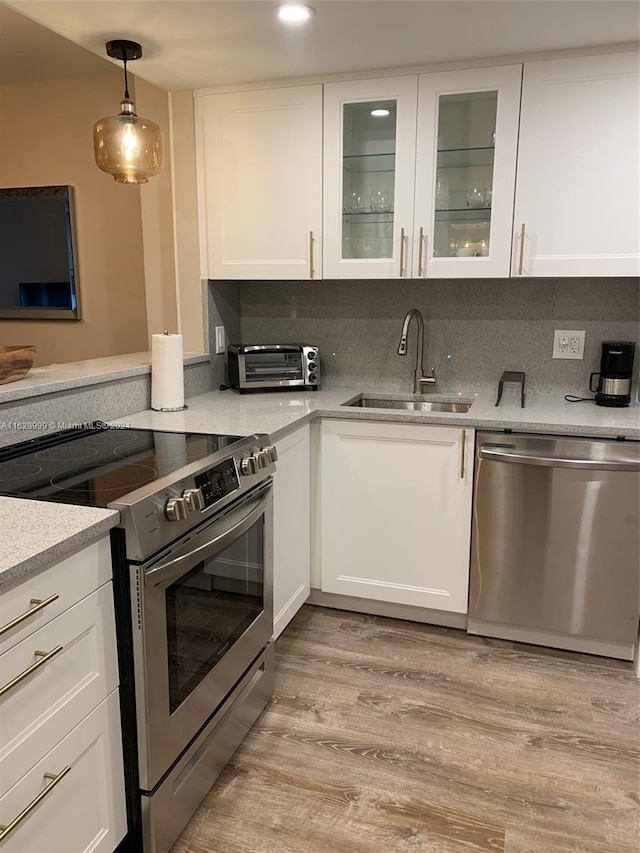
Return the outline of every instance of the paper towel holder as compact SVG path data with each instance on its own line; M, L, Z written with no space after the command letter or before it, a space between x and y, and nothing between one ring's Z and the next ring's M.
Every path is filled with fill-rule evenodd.
M152 406L151 407L152 411L167 412L176 412L183 411L189 408L186 403L179 407L163 407L156 409ZM169 332L166 327L163 331L163 336L169 336Z

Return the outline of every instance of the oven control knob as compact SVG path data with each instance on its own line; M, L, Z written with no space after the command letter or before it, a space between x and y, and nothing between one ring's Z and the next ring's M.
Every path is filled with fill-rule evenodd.
M240 467L240 473L243 475L249 475L258 473L258 464L255 455L245 457L241 460Z
M260 469L267 468L270 462L267 450L258 450L255 455L257 460L257 464Z
M277 450L275 446L272 445L265 448L268 458L271 463L275 463L278 459L278 455Z
M189 511L200 511L205 509L205 500L201 488L191 488L185 490L183 493L183 497L187 502Z
M165 512L166 518L170 521L179 521L187 519L189 511L189 507L188 500L183 497L179 497L175 498L170 498L165 505Z

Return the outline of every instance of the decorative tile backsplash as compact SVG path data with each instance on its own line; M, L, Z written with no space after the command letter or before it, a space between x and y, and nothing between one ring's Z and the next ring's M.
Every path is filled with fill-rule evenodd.
M242 343L304 342L320 346L324 385L346 384L392 391L411 391L417 339L415 322L411 324L407 358L396 355L403 318L410 308L418 307L425 317L425 369L436 368L438 392L495 388L503 370L525 370L528 388L541 391L552 389L575 394L588 394L588 374L598 369L599 345L603 339L640 340L640 284L637 278L597 279L515 279L404 281L232 282L211 283L211 327L223 318L230 343L239 330ZM553 329L586 330L585 358L581 361L552 360ZM214 384L221 375L223 357L214 358ZM637 382L639 352L635 372Z

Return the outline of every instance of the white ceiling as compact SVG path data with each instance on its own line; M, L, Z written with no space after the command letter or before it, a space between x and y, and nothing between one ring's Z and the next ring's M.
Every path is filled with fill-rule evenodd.
M105 41L115 38L128 38L142 42L144 55L134 66L135 73L165 89L174 90L406 66L607 44L629 43L640 39L640 3L636 0L306 0L317 10L314 19L304 27L286 28L275 19L276 0L51 0L1 0L23 14L103 57ZM79 63L75 73L86 73Z

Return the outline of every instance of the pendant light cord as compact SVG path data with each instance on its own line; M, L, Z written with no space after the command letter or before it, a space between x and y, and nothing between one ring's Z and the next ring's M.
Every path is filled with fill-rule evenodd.
M124 96L126 100L129 100L128 80L127 71L127 62L126 53L123 49L123 57L124 75L125 87Z

